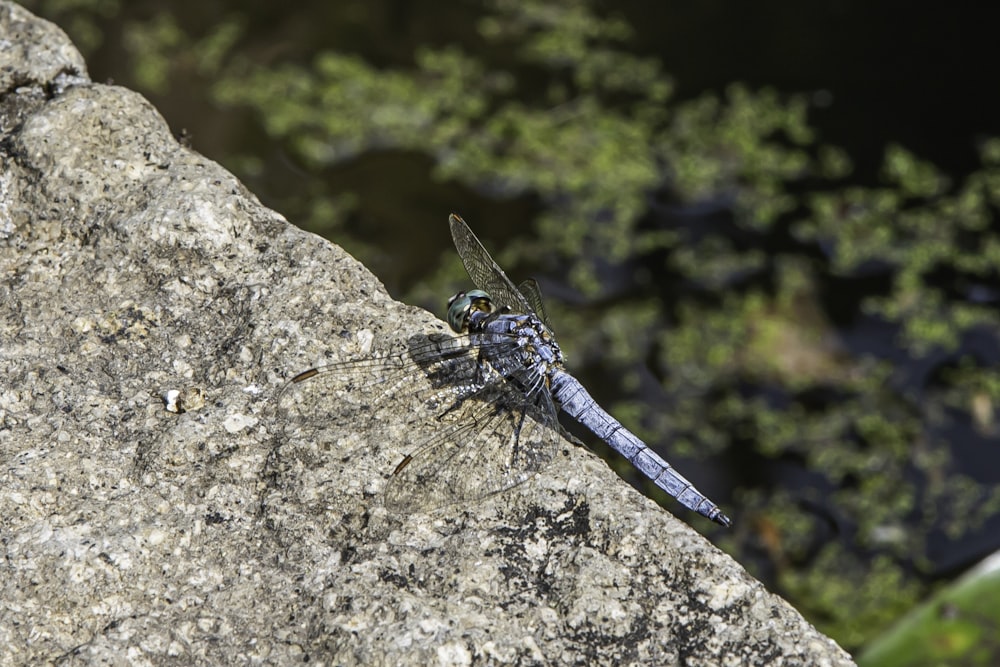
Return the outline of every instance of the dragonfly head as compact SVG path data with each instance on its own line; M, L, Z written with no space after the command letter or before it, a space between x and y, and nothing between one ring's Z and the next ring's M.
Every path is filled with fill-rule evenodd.
M450 298L448 302L448 323L456 333L465 333L468 329L473 311L480 311L488 313L494 312L494 305L488 293L478 289L458 293Z

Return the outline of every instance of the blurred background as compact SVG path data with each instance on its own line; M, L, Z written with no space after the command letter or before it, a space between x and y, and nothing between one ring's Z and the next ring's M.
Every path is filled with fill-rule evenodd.
M181 139L234 172L265 204L347 249L370 268L396 298L444 315L446 297L468 284L450 241L446 215L459 211L515 281L536 276L571 369L599 400L722 506L736 524L727 531L684 511L645 485L621 459L607 458L622 476L702 531L866 664L997 664L1000 584L972 567L1000 547L1000 91L991 76L1000 60L996 15L989 4L924 14L909 6L860 0L756 3L553 0L354 0L247 4L228 0L36 0L22 4L65 29L87 58L93 80L119 83L146 94Z

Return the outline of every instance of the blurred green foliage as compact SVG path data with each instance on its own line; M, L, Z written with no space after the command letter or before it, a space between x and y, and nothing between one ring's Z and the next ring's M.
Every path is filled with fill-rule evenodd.
M995 554L906 615L894 629L871 644L857 659L860 667L936 667L942 665L993 665L1000 646L995 630L1000 624L1000 571Z
M651 442L668 443L671 460L708 453L729 469L736 529L713 537L825 631L849 648L864 644L929 592L928 535L937 530L956 540L998 512L1000 493L960 473L944 428L957 419L985 437L996 438L1000 372L968 348L969 337L985 336L996 346L1000 194L1000 139L982 142L982 168L957 183L899 145L887 147L880 185L851 183L851 160L844 150L820 143L810 125L808 98L733 84L723 93L679 101L658 62L629 52L630 25L583 0L486 0L478 10L475 40L414 47L410 63L376 64L362 55L302 46L285 60L262 48L252 20L234 10L191 28L169 9L146 3L122 20L119 42L131 69L125 82L154 95L194 95L221 114L243 115L296 166L291 180L261 151L234 144L218 156L292 219L349 246L348 221L373 195L362 188L332 187L330 174L374 154L420 155L430 174L425 187L500 207L515 201L530 202L532 233L491 249L516 280L521 266L564 277L573 308L550 300L548 311L575 370L613 381L599 384L598 398ZM86 50L99 48L108 14L126 10L113 1L38 1L34 9L59 21ZM413 301L449 294L462 282L457 258L421 257L425 280L408 292ZM879 345L848 335L862 321L891 332ZM375 186L378 197L391 200L402 185L389 178ZM466 216L486 240L500 232ZM363 260L377 246L354 243ZM924 362L936 370L921 376L910 371ZM443 230L448 210L434 209Z

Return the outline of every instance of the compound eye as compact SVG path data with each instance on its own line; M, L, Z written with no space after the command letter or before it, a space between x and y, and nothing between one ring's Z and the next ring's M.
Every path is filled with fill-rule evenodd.
M469 314L472 305L472 301L467 292L459 292L448 300L448 318L449 326L457 333L462 333L467 329Z

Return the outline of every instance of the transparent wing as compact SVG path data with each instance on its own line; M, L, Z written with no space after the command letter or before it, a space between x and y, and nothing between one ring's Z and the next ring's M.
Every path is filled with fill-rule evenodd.
M316 422L319 427L329 419L351 419L355 410L377 411L395 405L395 399L410 395L419 387L422 401L413 401L415 407L427 410L406 410L405 416L420 418L433 413L434 406L482 389L482 380L477 379L476 349L470 336L431 335L416 335L405 341L394 341L389 347L376 349L362 357L315 367L295 375L279 392L277 400L278 409L289 422ZM426 377L431 382L417 383L420 377Z
M546 326L552 331L551 325L548 319L541 294L540 287L535 279L529 278L518 285L518 290L525 298L533 311Z
M548 394L539 395L540 403L530 402L503 380L488 385L479 393L467 399L454 413L442 416L450 422L421 444L397 466L384 494L385 507L394 512L426 511L451 504L472 502L506 490L527 480L552 460L560 439L555 413Z
M527 480L551 459L559 441L557 416L549 394L541 390L528 398L488 365L480 363L482 341L473 336L420 335L362 358L314 368L297 375L279 392L278 403L287 438L312 438L335 423L345 426L379 417L391 409L394 421L403 420L403 438L410 439L410 446L394 446L410 453L396 466L385 492L385 505L396 513L426 511L451 503L471 501L496 493ZM516 339L493 338L489 351L492 359L503 360L517 353Z
M526 314L534 312L532 306L521 291L515 286L489 254L461 217L456 214L450 214L449 221L454 243L466 269L475 286L489 293L496 305L509 307L512 312Z

